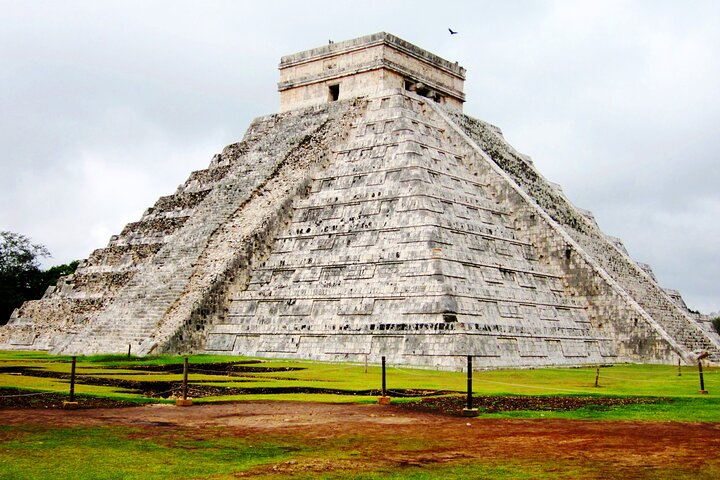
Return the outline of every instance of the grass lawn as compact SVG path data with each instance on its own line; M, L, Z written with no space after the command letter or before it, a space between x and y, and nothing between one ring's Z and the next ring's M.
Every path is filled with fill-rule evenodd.
M492 395L663 397L673 399L668 403L623 405L609 408L587 408L566 412L543 412L523 411L493 413L492 417L548 417L598 419L720 421L720 368L704 368L706 395L700 395L697 368L684 366L679 377L677 366L622 364L600 367L599 387L595 387L596 367L474 371L474 395ZM291 400L339 403L374 403L381 383L380 366L291 360L257 359L233 356L195 355L190 357L189 387L218 387L217 391L194 400L199 403L222 401L255 400ZM182 379L181 366L184 358L177 356L161 356L134 358L118 355L78 356L76 394L135 401L170 402L165 398L145 396L146 390L173 388L177 394ZM0 352L0 389L12 387L34 392L68 392L71 357L49 355L41 352ZM466 388L466 373L387 366L387 387L394 401L413 401L413 391L422 391L426 394L464 393ZM223 364L236 364L237 371L228 372ZM176 366L172 371L160 371L163 365ZM225 388L243 389L239 392L226 393Z
M221 427L204 428L137 426L53 426L41 424L13 424L2 421L6 414L0 408L0 479L29 478L95 479L242 478L382 479L490 478L505 479L560 478L614 478L616 464L610 452L606 457L565 456L546 458L531 445L522 459L510 448L500 449L493 455L462 456L462 438L451 445L422 427L395 437L388 428L361 432L312 434L290 429L277 433L242 431ZM473 422L513 421L526 419L569 420L691 422L688 426L720 422L720 368L705 368L706 395L700 395L697 368L683 367L681 377L675 365L620 365L600 367L599 387L594 386L597 367L474 371L474 394L485 396L559 396L662 397L668 401L610 406L587 405L573 410L522 410L485 413ZM213 394L194 399L198 403L257 400L345 403L375 403L381 380L381 367L352 364L197 355L190 357L190 388L218 388ZM78 357L76 393L81 397L91 396L139 402L172 402L167 398L148 398L147 391L181 383L183 357L165 356L139 358L105 355ZM68 392L71 357L52 356L39 352L0 352L0 398L10 388L29 393ZM466 373L387 367L387 385L394 402L416 401L418 393L444 395L466 391ZM705 463L671 462L657 465L637 478L720 478L720 462L715 454ZM223 394L226 387L244 390L231 395ZM454 419L454 424L465 428L465 419ZM538 441L531 431L525 441ZM454 448L452 456L441 456ZM517 440L509 435L510 446Z
M237 474L261 465L305 463L311 458L314 465L351 463L352 458L359 455L365 441L358 436L333 444L329 442L309 443L305 439L290 436L282 440L273 438L241 438L220 432L199 438L185 437L181 439L158 436L149 439L140 429L114 428L70 428L52 429L39 427L17 428L0 428L0 478L7 479L72 479L81 480L124 479L211 478L216 479L237 478ZM425 479L448 478L536 478L539 474L545 478L558 467L557 463L521 465L517 462L488 460L487 462L402 468L378 466L353 472L352 478L367 479L396 478ZM324 472L293 472L292 478L347 478L347 472ZM287 472L260 472L252 478L285 478ZM561 470L567 475L569 469L583 471L580 466L567 463ZM389 450L407 449L408 445L396 445Z
M374 433L362 432L325 437L311 436L290 430L280 434L237 432L224 428L176 430L110 427L71 427L55 428L34 425L19 427L0 427L0 479L69 479L86 480L121 479L225 479L248 478L271 479L411 479L424 480L449 478L476 479L585 479L620 478L618 463L606 455L545 457L543 453L515 452L463 455L463 447L438 437L430 438L417 432L394 436L388 431ZM680 479L719 478L720 462L716 457L701 465L689 466L670 457L659 465L637 467L631 457L629 471L636 473L627 478ZM520 440L509 439L514 444Z
M99 427L95 428L48 428L38 427L14 428L5 427L0 432L2 447L0 451L0 478L56 478L79 479L170 478L190 478L241 471L262 463L282 461L293 449L285 445L265 441L252 444L241 438L195 439L144 438L143 431L136 429Z

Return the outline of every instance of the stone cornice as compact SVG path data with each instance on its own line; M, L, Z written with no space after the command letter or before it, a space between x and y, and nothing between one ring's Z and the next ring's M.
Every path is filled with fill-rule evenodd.
M458 78L465 80L465 69L456 62L453 63L386 32L382 32L350 40L336 43L282 57L279 67L281 70L286 68L341 55L358 50L380 45L386 45Z
M347 68L328 70L320 74L307 76L296 79L278 83L278 90L283 91L315 83L324 82L348 76L384 68L396 72L403 76L423 83L429 87L441 93L458 99L463 102L465 101L465 95L463 92L441 85L425 76L410 70L400 65L385 58L381 58L360 64Z

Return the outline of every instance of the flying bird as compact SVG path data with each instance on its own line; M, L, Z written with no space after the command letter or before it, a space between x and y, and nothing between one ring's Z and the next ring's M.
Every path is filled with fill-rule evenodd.
M454 31L450 28L448 28L449 31L451 35L454 35L458 33L457 31Z

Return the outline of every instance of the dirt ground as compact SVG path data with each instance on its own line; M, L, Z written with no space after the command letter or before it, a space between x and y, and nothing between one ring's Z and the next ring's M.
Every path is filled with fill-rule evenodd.
M681 466L684 473L707 471L708 461L716 467L720 461L720 423L582 421L550 419L531 420L464 418L405 409L397 406L355 405L284 402L243 402L229 404L197 405L185 408L159 404L132 408L103 408L73 411L34 409L2 409L2 423L8 425L34 424L64 426L127 426L141 428L148 437L174 435L198 438L219 432L250 438L302 438L309 442L337 442L355 439L352 448L359 450L357 460L349 461L347 468L418 465L497 460L524 462L593 465L592 475L582 474L582 478L651 478L654 472ZM336 470L339 464L324 465L325 460L306 459L255 469L246 475L273 474Z

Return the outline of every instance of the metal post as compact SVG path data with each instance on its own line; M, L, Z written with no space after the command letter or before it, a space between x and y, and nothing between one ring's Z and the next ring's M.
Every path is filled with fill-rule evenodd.
M187 390L188 370L188 356L184 357L183 378L183 385L182 390L183 400L187 400Z
M386 398L386 357L382 355L382 396Z
M128 344L128 350L127 357L130 358L131 356L131 344Z
M599 378L600 368L598 367L597 366L596 370L595 387L599 387Z
M468 410L472 409L472 356L467 356L467 408Z
M75 386L76 364L76 356L72 356L71 376L70 380L70 384L69 401L74 403L75 399Z
M682 376L681 365L681 360L682 359L678 358L678 376Z

